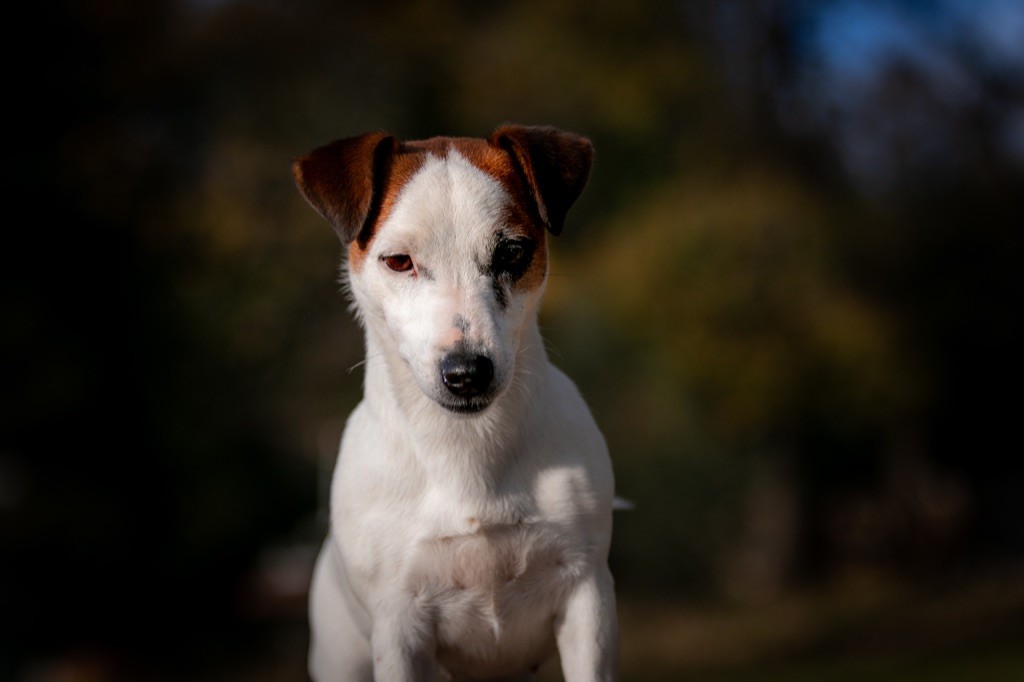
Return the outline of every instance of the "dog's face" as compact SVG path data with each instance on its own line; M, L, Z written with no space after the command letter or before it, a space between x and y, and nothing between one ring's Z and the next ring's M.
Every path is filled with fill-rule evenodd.
M350 287L367 324L382 325L410 370L422 392L444 407L457 412L481 411L509 385L524 319L535 310L546 276L545 232L537 229L512 193L493 176L474 165L462 154L452 148L442 157L429 153L422 155L421 165L403 186L392 188L392 204L364 249L355 241L350 248Z
M407 366L420 391L446 409L458 413L476 413L488 407L512 383L518 349L539 302L547 274L546 232L559 233L567 211L583 189L591 164L592 149L587 139L550 128L504 127L487 139L443 138L401 143L380 132L334 142L297 161L293 168L300 189L313 206L330 221L349 248L348 266L351 289L364 323L378 331Z

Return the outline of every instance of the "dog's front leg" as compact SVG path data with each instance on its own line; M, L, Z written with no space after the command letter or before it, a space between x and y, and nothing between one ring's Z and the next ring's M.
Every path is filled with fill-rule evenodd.
M609 682L617 679L618 650L618 633L613 581L611 574L607 566L601 566L593 573L581 579L570 593L556 623L556 638L565 682Z
M388 600L375 619L371 639L375 682L436 682L438 674L434 653L435 644L433 634L433 626L417 606L415 599L401 597Z

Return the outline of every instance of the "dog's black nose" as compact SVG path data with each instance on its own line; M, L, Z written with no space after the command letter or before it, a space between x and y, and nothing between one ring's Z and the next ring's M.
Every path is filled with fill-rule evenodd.
M492 362L487 356L473 355L466 353L451 353L442 360L440 369L443 383L451 393L461 398L473 398L482 395L489 388L494 376L494 367Z

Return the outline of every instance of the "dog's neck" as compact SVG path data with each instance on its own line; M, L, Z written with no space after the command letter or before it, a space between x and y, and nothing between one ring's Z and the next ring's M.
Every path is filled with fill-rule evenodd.
M364 404L380 425L384 425L423 465L441 475L448 469L472 472L483 483L503 473L541 407L535 398L543 394L543 385L547 380L548 359L535 316L523 325L513 378L508 388L485 410L479 414L463 415L448 411L422 393L406 364L385 332L375 330L372 324L366 325L366 352Z

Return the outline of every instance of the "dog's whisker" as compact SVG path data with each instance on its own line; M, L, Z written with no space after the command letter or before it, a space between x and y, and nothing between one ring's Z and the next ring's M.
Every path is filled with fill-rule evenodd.
M560 359L564 359L564 355L549 339L543 338L544 345L547 350L554 355Z
M527 401L533 396L529 385L522 376L516 376L510 384L509 389L510 391L514 391L523 401ZM528 376L533 376L533 373L527 371L524 373Z
M366 365L370 361L383 356L383 352L368 355L362 360L354 364L345 371L350 374L355 370L360 367Z

